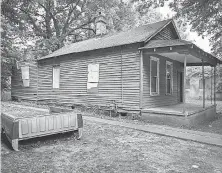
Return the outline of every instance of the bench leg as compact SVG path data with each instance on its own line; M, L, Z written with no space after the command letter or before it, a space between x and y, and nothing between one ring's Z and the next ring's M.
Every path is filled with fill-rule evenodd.
M78 131L78 135L77 139L79 140L82 136L83 132L83 128L79 128Z
M13 139L12 142L12 147L15 151L19 151L18 148L18 139Z

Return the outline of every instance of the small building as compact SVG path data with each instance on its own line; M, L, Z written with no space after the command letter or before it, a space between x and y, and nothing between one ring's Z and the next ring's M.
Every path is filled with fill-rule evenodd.
M48 55L38 59L38 85L37 100L55 100L66 103L80 104L107 105L114 101L120 107L127 109L135 109L144 110L144 112L156 112L150 109L180 104L185 102L185 84L186 66L202 66L211 66L213 67L222 62L210 54L205 52L192 43L181 39L173 20L166 20L138 27L128 31L116 33L111 35L106 34L105 20L96 20L99 33L97 33L97 37L68 45Z
M35 60L27 60L29 61L24 61L16 62L15 67L14 65L12 69L11 86L11 94L12 100L22 100L37 101L38 81L37 83L38 77L37 61Z
M203 80L202 76L198 75L193 75L188 81L187 79L186 93L186 97L187 95L188 99L193 99L202 100L203 98ZM212 73L209 77L209 75L205 77L205 82L204 80L205 88L205 99L209 100L209 101L213 102L213 100L214 94L213 96L214 88L214 76ZM222 95L221 91L217 91L216 89L216 95L215 93L216 100L221 101L222 99ZM216 80L216 82L217 84L219 80L220 82L220 78L217 74L215 78Z

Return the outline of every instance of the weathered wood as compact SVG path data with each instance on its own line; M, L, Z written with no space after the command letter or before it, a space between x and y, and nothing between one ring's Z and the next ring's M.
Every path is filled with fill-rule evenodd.
M186 99L186 72L187 58L185 54L184 61L184 66L183 81L183 111L185 114L185 110L186 108L185 109Z
M61 109L62 113L49 114L41 111L36 113L41 115L37 115L30 117L23 117L23 115L19 117L17 117L17 113L12 111L12 115L5 113L5 112L1 114L2 129L3 129L10 143L11 143L14 150L18 151L18 141L44 136L60 133L64 133L65 132L78 130L78 138L81 138L83 125L82 115L74 112L72 112L66 113L71 110L62 110ZM24 113L23 114L27 113L26 111L30 112L31 111L26 109L22 110L21 110L22 108L19 109Z
M61 102L74 102L83 103L88 102L92 104L99 105L110 102L110 100L114 100L118 103L124 103L128 106L135 106L139 107L139 60L140 56L138 50L138 45L130 46L124 46L120 49L121 48L112 49L108 49L105 51L92 51L91 54L85 53L73 55L67 55L59 58L57 61L59 61L61 70L60 75L61 75L60 88L57 90L52 90L52 66L50 60L45 60L39 68L39 99L50 98L58 100L59 98ZM100 63L100 69L98 89L98 93L92 94L88 93L86 88L87 84L87 66L91 63Z
M213 75L212 66L211 68L211 76L210 74L211 78L210 81L211 79L211 88L210 86L211 90L211 104L212 104L213 90L212 86L213 88Z
M151 39L154 40L167 40L174 39L178 39L177 33L176 32L172 24L171 24L167 26L155 36Z
M204 65L202 65L202 74L203 88L203 108L205 108L205 75L204 72L205 74L204 69ZM203 59L202 62L203 64Z
M187 66L202 66L202 65L206 66L210 66L210 64L208 63L187 63Z
M143 52L141 49L140 54L140 108L144 107L143 106Z
M214 105L216 105L216 65L214 68Z
M157 57L160 61L160 65L159 70L160 68L159 75L159 95L157 96L150 96L150 56L149 56L145 54L143 57L144 58L143 69L143 107L147 108L163 106L168 105L173 105L178 103L178 96L177 91L178 93L177 80L177 71L182 71L182 63L175 61L163 56L157 55L151 55ZM166 95L166 61L174 62L173 63L173 90L171 95Z
M29 83L29 87L24 87L23 84L22 78L21 69L17 69L16 67L13 67L11 82L11 96L16 98L21 99L21 98L29 100L33 100L33 101L37 99L37 63L35 62L28 62L29 66L29 77L30 81Z

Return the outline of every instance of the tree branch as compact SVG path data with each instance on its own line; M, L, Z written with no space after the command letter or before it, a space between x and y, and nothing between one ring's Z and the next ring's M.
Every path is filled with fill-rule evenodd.
M64 35L63 36L64 38L69 35L73 32L79 29L82 29L89 24L93 22L93 20L92 20L88 21L88 22L77 27L72 29L69 31Z
M96 31L94 29L90 28L83 28L85 27L81 28L81 29L90 30L94 32L95 35L96 33Z
M46 35L46 34L42 32L42 30L36 25L35 21L32 17L26 10L20 9L22 12L26 14L29 19L35 30L36 35L39 36L44 37L45 39Z
M49 11L48 12L53 21L56 33L56 36L59 37L60 35L60 30L57 19L53 16L55 16L55 14L52 14L51 10L46 8L45 6L38 2L39 5L44 8L45 11Z
M68 16L64 25L64 26L62 30L62 34L64 34L65 33L68 26L69 26L70 22L69 22L71 17L73 13L80 1L81 0L78 0L75 6L70 9L68 15Z

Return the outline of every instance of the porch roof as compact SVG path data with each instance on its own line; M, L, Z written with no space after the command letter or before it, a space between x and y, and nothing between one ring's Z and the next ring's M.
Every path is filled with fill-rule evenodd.
M202 59L204 64L205 65L216 66L218 62L219 63L222 63L221 61L211 54L204 51L197 46L191 42L179 39L174 39L176 40L152 40L147 44L143 47L139 48L140 50L144 50L145 55L146 54L156 54L164 56L169 58L183 63L186 55L187 59L187 66L198 66L202 65Z

